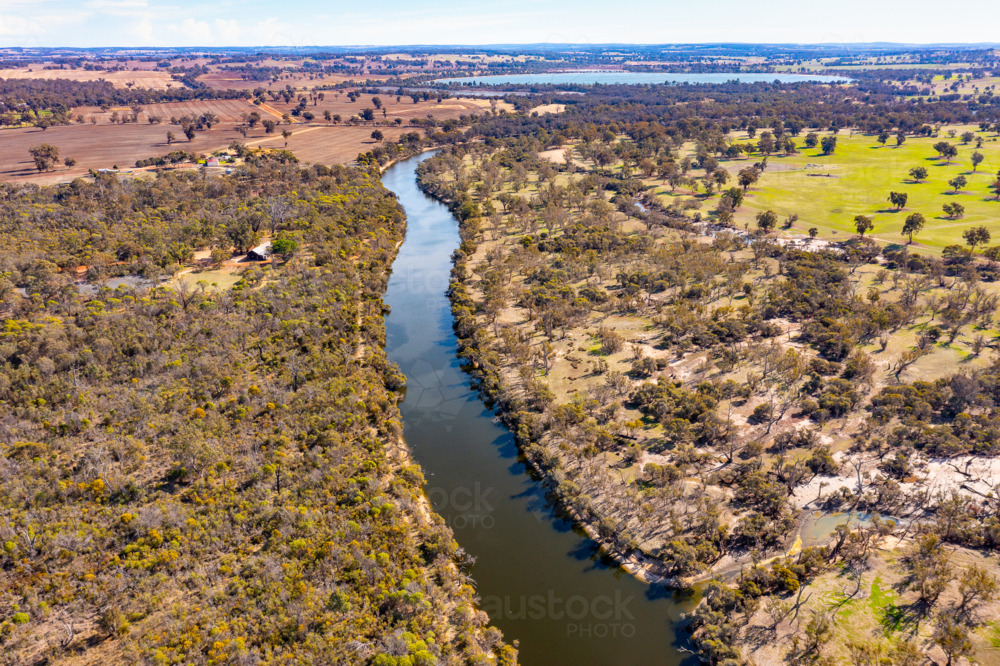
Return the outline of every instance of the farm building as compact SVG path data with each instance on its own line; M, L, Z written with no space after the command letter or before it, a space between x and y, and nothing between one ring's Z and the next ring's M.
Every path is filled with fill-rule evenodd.
M268 259L272 253L271 248L271 242L268 241L248 251L246 258L250 261L263 261Z

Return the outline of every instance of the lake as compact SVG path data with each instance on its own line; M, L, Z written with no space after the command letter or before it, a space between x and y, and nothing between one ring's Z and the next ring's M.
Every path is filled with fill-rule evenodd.
M692 84L720 84L737 79L745 83L779 81L783 83L802 82L849 82L848 77L781 73L677 73L655 72L615 72L592 70L581 70L572 72L556 72L536 74L505 75L442 79L435 83L466 83L473 82L480 85L520 84L525 85L547 85L570 84L582 85L603 84L658 84L669 83Z

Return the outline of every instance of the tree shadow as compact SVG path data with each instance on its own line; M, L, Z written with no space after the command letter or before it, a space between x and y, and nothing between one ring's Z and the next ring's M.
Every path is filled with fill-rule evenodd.
M760 626L747 626L743 635L743 642L748 645L751 651L757 650L767 645L775 642L777 631L776 627Z
M920 622L929 615L930 607L926 604L918 602L907 604L899 604L889 603L883 610L879 622L885 632L889 634L900 632L916 635L919 630Z

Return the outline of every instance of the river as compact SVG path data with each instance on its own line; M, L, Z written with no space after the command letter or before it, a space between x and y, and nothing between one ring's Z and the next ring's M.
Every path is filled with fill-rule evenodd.
M427 478L426 491L436 511L450 524L460 545L477 560L471 572L484 609L509 642L518 641L522 666L693 666L695 657L676 648L686 640L674 630L680 614L691 609L691 600L660 586L645 585L602 557L596 544L560 515L540 483L531 476L519 457L512 437L471 390L468 375L461 370L446 291L451 266L450 255L460 244L456 221L445 206L425 195L417 188L415 170L428 153L392 165L381 179L406 209L408 224L405 239L395 260L385 300L392 309L387 319L387 353L409 380L402 408L405 439Z

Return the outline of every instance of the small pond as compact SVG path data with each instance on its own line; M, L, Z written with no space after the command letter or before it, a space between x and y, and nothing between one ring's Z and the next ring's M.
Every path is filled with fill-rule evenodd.
M837 527L846 524L850 521L850 525L852 529L869 525L877 514L864 512L836 512L832 513L812 512L803 523L799 533L802 540L802 548L825 545L830 542ZM879 516L884 520L891 521L894 525L899 523L899 519L889 516Z

